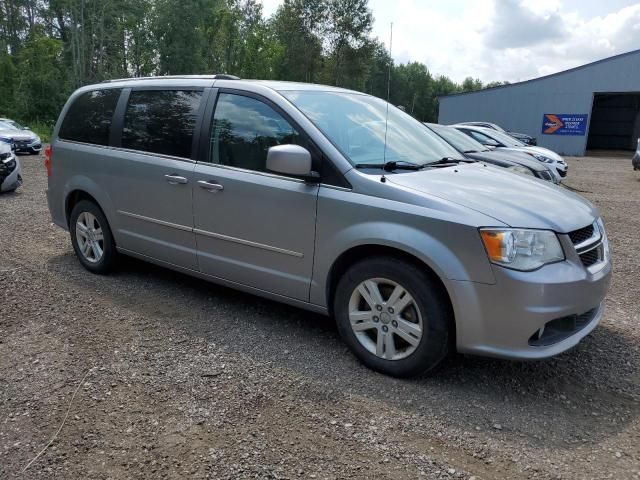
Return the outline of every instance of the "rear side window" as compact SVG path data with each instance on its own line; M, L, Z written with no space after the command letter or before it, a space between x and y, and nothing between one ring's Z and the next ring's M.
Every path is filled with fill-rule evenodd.
M187 158L191 158L193 136L202 95L202 91L178 90L146 90L131 92L125 115L122 136L122 147L147 152Z
M112 118L122 89L105 89L87 92L79 96L70 107L64 119L58 136L63 139L100 145L108 145Z

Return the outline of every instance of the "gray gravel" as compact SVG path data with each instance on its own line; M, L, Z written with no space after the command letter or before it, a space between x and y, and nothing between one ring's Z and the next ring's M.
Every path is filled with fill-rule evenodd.
M629 159L571 158L568 185L581 191L601 208L614 251L615 275L602 325L573 351L544 362L523 363L459 356L451 358L432 376L414 380L397 380L366 370L346 350L329 319L194 279L133 260L125 260L117 273L103 278L89 274L76 262L67 234L51 224L45 200L46 174L39 157L21 157L26 184L16 193L0 196L0 479L19 475L28 478L290 478L464 478L487 479L522 478L640 478L640 175L632 173ZM20 473L53 436L65 418L70 399L87 371L58 437L24 475Z

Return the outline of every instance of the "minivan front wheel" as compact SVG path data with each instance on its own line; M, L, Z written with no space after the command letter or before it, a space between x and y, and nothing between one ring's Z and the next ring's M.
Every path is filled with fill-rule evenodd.
M93 202L86 200L82 200L75 205L71 213L69 229L74 250L78 258L84 267L93 273L104 274L112 269L117 254L112 234L105 216L99 207Z
M339 282L336 290L334 310L339 331L344 340L356 356L366 365L375 370L398 377L407 377L420 374L434 368L447 355L449 340L449 309L442 295L441 287L426 273L412 263L389 257L377 257L356 264L347 270Z

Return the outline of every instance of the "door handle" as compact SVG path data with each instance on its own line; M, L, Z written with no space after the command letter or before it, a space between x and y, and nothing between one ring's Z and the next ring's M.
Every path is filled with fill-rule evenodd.
M165 179L171 184L184 184L188 183L188 179L184 177L174 174L166 174L168 175L164 175Z
M202 180L201 180L197 182L200 187L209 191L220 191L224 189L223 185L214 182Z

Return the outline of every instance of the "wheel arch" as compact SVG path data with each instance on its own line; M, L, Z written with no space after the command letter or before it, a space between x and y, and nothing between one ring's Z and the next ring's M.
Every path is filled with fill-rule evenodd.
M87 200L92 202L102 210L102 209L98 201L90 194L84 190L80 189L75 189L68 194L65 199L65 220L68 227L70 228L70 221L71 213L76 204L83 200Z
M404 250L392 246L377 244L363 244L349 248L340 255L336 259L330 267L325 287L326 291L327 306L329 315L333 316L333 306L337 284L344 273L353 265L364 258L375 256L382 257L380 256L396 258L412 264L423 270L434 282L437 286L442 297L446 302L446 307L450 312L449 318L450 338L452 345L456 345L456 328L455 315L451 295L439 274L429 265L418 257Z
M75 176L66 183L63 197L64 219L65 223L69 228L70 216L74 206L81 200L87 200L91 201L97 205L105 216L115 236L114 219L112 217L113 209L113 205L110 198L104 189L88 177L83 176Z

